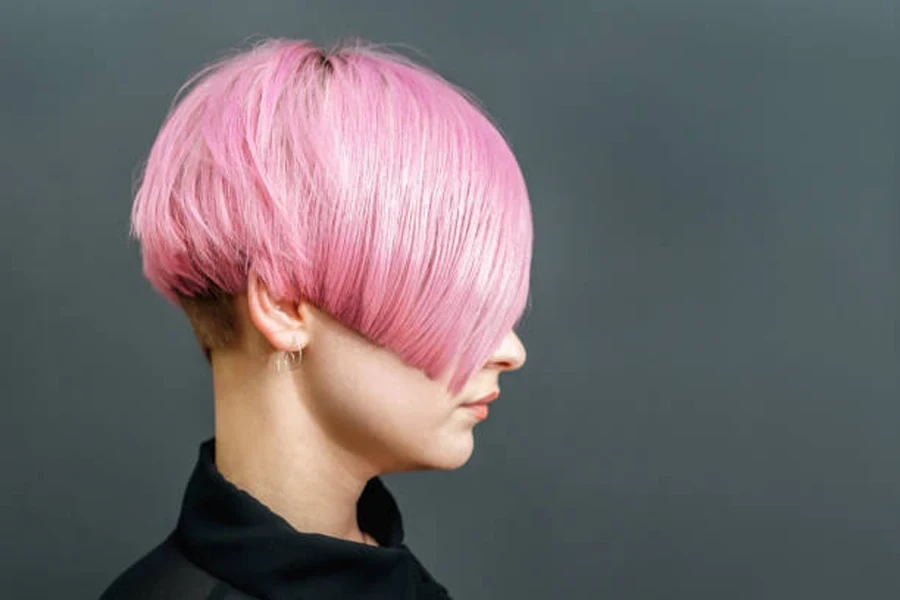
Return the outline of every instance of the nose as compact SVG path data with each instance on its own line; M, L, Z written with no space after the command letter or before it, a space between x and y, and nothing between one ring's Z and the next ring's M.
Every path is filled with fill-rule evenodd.
M524 346L520 339L512 329L505 337L488 362L488 368L495 368L501 371L516 370L522 367L526 360L527 354Z

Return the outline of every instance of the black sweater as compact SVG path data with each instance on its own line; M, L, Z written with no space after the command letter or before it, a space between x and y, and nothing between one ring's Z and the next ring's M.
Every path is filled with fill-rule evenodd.
M199 459L188 483L176 528L168 537L119 576L101 596L101 600L233 600L253 598L271 600L401 600L450 600L447 590L436 581L403 543L402 519L395 501L378 476L369 481L356 505L360 528L376 539L381 546L371 546L319 534L299 532L253 497L224 479L214 465L214 438L200 445Z

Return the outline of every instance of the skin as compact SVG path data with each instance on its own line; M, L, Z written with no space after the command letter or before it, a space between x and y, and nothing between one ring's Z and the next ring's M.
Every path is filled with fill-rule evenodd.
M234 298L241 336L238 345L212 353L217 468L227 480L251 494L298 530L374 545L376 541L361 531L356 521L356 504L368 479L385 473L429 469L454 470L467 462L473 451L473 430L478 421L469 410L460 406L499 389L499 374L522 367L526 358L524 345L512 330L490 358L455 398L446 391L448 379L432 380L387 349L375 345L309 303L277 302L254 272L249 273L247 293ZM274 363L283 352L302 349L302 360L295 369L278 372Z

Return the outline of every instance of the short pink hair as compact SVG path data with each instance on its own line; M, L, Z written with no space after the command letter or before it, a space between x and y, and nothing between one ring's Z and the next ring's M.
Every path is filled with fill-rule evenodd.
M184 306L184 299L231 296L246 292L248 272L253 267L278 299L306 300L436 380L455 364L448 389L457 394L524 315L528 298L533 235L531 209L522 172L505 138L468 94L431 71L395 53L358 42L324 52L308 41L270 38L208 66L192 76L179 91L152 147L133 203L132 234L140 241L144 274L156 290L172 302Z

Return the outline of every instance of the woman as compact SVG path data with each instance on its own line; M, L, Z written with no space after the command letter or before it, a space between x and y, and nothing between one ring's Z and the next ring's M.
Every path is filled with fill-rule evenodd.
M215 411L215 436L202 444L173 534L121 575L104 593L103 599L293 598L298 599L449 598L446 588L436 582L404 543L400 510L378 475L389 472L460 468L473 452L473 427L488 414L487 404L497 396L499 373L520 368L526 353L514 330L527 306L532 243L531 209L520 168L502 136L467 94L430 71L388 51L359 43L341 45L326 52L305 41L269 39L203 69L184 85L151 150L134 202L131 230L141 245L144 273L155 289L185 312L212 369Z

